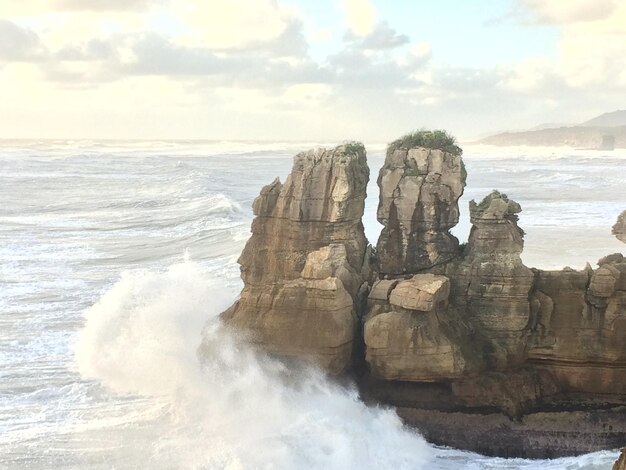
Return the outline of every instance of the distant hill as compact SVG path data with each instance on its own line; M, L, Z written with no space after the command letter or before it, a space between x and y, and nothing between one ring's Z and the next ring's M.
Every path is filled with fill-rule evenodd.
M527 131L505 132L490 136L481 140L480 143L501 146L516 146L520 145L537 146L568 146L578 148L611 150L615 148L626 148L626 109L605 113L581 124L564 126L555 125L551 127L544 125L539 126Z
M592 127L607 127L626 126L626 110L616 110L618 111L608 112L603 114L583 123L579 126Z
M548 129L566 127L572 126L575 124L569 123L544 123L546 124L542 124L532 127L533 128L527 130L531 131L541 130Z

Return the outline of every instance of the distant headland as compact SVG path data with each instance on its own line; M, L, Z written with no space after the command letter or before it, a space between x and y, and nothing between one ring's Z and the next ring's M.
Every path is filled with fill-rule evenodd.
M520 145L535 146L567 146L577 148L604 150L612 150L620 148L626 148L626 110L619 110L608 112L582 123L567 125L551 124L541 125L526 131L513 131L500 133L481 139L478 143L500 146L516 146Z

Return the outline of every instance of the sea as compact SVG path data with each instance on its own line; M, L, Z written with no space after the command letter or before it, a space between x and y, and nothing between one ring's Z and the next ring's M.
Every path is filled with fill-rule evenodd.
M236 260L250 234L251 205L263 185L289 174L294 154L314 146L331 146L332 142L133 141L4 141L0 143L0 469L287 469L578 469L609 470L618 454L616 450L553 460L493 458L427 443L417 431L403 426L392 408L365 406L353 385L336 383L312 366L295 370L250 348L244 339L222 329L217 315L237 298L242 285ZM546 269L581 268L607 254L626 250L610 233L617 216L626 206L626 151L607 152L572 149L465 147L464 157L469 177L461 203L461 221L453 231L463 243L469 234L468 203L498 189L522 205L519 224L526 232L523 260L527 265ZM364 223L368 239L375 244L380 228L375 216L378 199L376 177L384 157L384 144L367 145L371 173Z

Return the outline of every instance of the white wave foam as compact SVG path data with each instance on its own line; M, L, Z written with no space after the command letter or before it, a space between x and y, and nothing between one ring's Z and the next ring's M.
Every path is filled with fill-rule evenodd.
M309 368L295 372L278 362L253 351L221 326L216 315L226 305L228 298L218 282L212 281L198 265L188 261L172 266L164 273L144 271L128 273L88 311L86 324L79 337L76 354L79 369L84 376L96 379L115 392L139 394L168 402L170 422L145 457L151 468L338 468L424 468L432 451L420 436L406 429L393 411L364 406L354 389L345 389L328 381L319 371ZM203 366L197 358L196 349L201 340L201 327L207 320L202 351Z

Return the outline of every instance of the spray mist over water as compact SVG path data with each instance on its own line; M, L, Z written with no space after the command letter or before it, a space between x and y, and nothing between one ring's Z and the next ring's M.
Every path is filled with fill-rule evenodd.
M360 401L356 390L344 388L332 383L313 367L292 371L280 362L255 351L221 325L217 316L229 302L218 283L210 279L199 265L188 261L171 266L166 272L129 271L88 311L85 327L80 333L76 351L77 366L84 377L96 379L113 392L147 397L163 408L163 431L149 448L136 448L151 468L326 468L423 468L432 457L431 449L420 436L406 429L393 411L368 407Z

